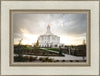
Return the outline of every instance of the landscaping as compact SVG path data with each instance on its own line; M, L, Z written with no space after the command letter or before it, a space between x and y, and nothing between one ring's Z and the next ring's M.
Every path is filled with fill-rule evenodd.
M42 57L38 58L35 56L36 57L30 56L14 56L14 62L85 62L85 60L55 60L52 58L46 57Z
M42 49L38 47L34 47L20 46L21 47L17 46L15 47L14 48L14 54L19 54L26 55L30 55L43 56L61 56L57 53L48 51L44 49Z
M69 50L66 48L47 48L33 47L25 45L17 45L15 46L14 47L14 62L84 62L85 58L84 60L85 56L85 51L79 50L75 50L71 49L70 52L70 57L66 55L69 55ZM82 56L80 57L81 61L80 60L69 60L69 61L65 59L69 58L69 59L73 57L74 59L76 55L76 59L77 59L77 56Z
M59 48L46 48L46 49L55 51L59 52Z

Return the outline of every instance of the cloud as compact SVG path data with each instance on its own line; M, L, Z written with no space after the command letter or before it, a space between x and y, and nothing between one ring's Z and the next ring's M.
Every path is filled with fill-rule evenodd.
M60 36L63 35L73 36L80 37L86 37L86 25L87 23L86 18L86 14L29 14L15 13L13 16L13 24L14 38L22 38L24 37L23 33L34 35L37 35L38 36L45 33L47 29L46 30L48 23L51 27L51 29L52 33L53 33Z
M77 35L75 36L82 34L82 33L86 33L86 23L87 25L86 18L86 14L69 14L65 15L63 19L64 19L63 24L63 26L59 28L61 28L61 30L60 31L65 34L74 35L74 36Z

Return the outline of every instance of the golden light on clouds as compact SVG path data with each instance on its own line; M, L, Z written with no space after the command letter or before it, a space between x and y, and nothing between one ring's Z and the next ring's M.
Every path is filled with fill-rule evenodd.
M36 42L38 38L38 36L37 35L33 35L26 33L23 34L26 39L27 40L23 40L22 43L23 44L27 44L32 45L32 43L36 43Z

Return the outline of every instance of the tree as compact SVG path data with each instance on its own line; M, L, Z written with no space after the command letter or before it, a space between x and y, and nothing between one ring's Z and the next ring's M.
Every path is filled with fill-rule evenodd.
M60 46L59 49L59 55L62 56L62 51Z
M75 56L77 56L77 50L75 50L74 53Z
M84 39L83 41L83 45L85 45L86 44Z
M21 43L23 39L19 40L19 45L21 45Z
M37 47L39 47L39 43L37 39L36 46Z
M18 50L18 55L22 57L22 53L23 47L22 48L21 43L23 39L21 39L20 41L19 39Z

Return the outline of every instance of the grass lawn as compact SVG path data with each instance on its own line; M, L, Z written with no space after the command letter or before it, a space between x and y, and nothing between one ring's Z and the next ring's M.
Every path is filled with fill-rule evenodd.
M55 48L46 48L49 50L55 51L59 51L59 49Z
M51 50L54 51L59 51L59 49L57 48L48 48L44 49L38 48L38 50L43 51ZM32 50L36 48L30 47L24 47L24 49L28 50Z
M48 50L42 49L40 48L41 51L46 51Z

